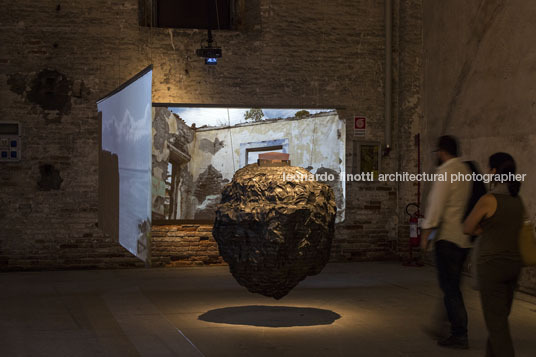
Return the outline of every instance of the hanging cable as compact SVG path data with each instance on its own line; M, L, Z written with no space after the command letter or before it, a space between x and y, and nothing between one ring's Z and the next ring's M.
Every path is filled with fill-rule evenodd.
M157 3L151 1L150 6L150 17L148 22L149 24L148 45L150 64L153 64L152 49L152 35L153 25L155 25L155 17L157 14L157 12L153 10L155 10L155 6L157 6ZM147 2L146 5L147 7Z
M213 0L215 1L215 7L217 22L218 30L221 30L220 25L219 17L218 4L217 0Z

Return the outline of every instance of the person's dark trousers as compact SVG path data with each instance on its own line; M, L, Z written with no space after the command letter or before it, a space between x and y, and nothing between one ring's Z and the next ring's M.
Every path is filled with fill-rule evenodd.
M514 292L521 269L521 262L510 259L495 259L485 262L479 263L477 267L477 272L479 280L480 294L484 316L489 335L487 343L486 357L514 357L514 351L513 344L509 328L508 319L511 309L513 300Z
M435 243L435 255L439 284L444 296L444 302L448 318L451 325L451 335L455 337L467 337L467 328L468 320L463 298L460 288L460 284L464 263L468 255L469 249L460 247L454 243L444 240L440 240Z

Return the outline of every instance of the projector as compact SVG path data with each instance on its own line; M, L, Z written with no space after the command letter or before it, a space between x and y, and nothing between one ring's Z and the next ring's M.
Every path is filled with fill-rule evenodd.
M196 50L196 55L199 57L205 58L205 65L217 65L217 58L222 58L222 49L217 46L212 46L213 41L211 29L208 30L207 46L200 45L202 47Z
M218 47L213 47L209 46L211 47L203 47L199 49L196 50L196 54L198 57L209 58L221 58L222 56L222 49Z

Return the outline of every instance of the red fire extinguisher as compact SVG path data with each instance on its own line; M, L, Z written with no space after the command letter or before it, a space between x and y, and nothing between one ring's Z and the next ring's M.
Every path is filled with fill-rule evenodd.
M421 259L413 257L413 249L420 246L421 234L421 229L423 217L420 212L420 181L417 182L417 203L409 203L405 208L406 214L410 215L409 224L410 231L409 238L409 258L404 263L405 266L413 266L420 267L424 265L422 261L422 253L421 255ZM420 133L415 136L415 144L417 147L417 172L421 173L420 156ZM409 208L414 207L415 209L411 214Z
M409 221L410 235L409 234L410 242L410 247L416 247L420 245L421 233L421 225L423 217L420 213L419 206L415 203L410 203L405 208L406 212L410 217ZM416 209L414 212L410 213L408 209L411 207L415 207Z

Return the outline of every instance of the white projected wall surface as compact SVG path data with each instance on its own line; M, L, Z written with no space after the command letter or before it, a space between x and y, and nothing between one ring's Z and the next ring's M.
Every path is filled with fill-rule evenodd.
M151 162L152 140L151 95L152 69L118 92L104 99L98 103L98 110L102 112L102 149L118 155L119 181L119 241L122 246L144 261L148 258L148 243L147 236L150 232L151 202Z

